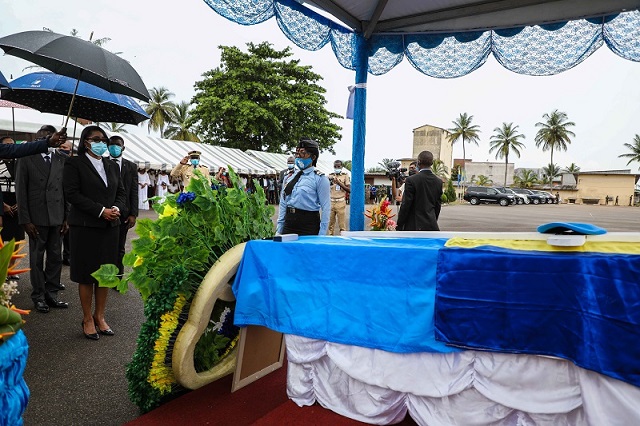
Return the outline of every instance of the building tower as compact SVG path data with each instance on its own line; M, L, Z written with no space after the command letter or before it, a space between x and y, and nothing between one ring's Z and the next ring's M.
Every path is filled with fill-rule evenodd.
M453 152L452 145L447 139L449 132L441 128L429 125L424 125L413 130L413 158L416 159L419 153L426 150L432 152L435 159L442 160L447 169L447 172L450 173L453 165Z

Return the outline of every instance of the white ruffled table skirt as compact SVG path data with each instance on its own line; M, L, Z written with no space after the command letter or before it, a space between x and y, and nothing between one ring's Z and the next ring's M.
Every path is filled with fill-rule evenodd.
M407 413L420 425L550 425L640 425L640 388L580 367L567 360L530 355L476 351L472 350L446 354L424 352L420 353L401 354L354 346L333 343L287 334L286 339L288 362L287 393L298 406L313 405L316 401L324 407L349 418L373 424L392 424L400 422Z

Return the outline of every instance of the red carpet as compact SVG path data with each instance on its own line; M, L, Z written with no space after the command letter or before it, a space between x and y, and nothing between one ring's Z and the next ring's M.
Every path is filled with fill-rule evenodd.
M232 374L197 390L189 392L128 423L129 426L182 425L215 425L226 426L257 425L261 426L304 425L363 425L363 423L347 418L316 405L309 407L299 407L287 398L286 391L286 366L231 394ZM408 415L400 425L416 425Z

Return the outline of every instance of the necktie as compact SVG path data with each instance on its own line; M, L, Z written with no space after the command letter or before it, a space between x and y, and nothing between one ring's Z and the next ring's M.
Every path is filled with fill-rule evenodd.
M303 172L301 169L296 175L286 186L284 191L286 196L290 195L295 185L303 174Z
M51 164L50 155L45 155L44 157L45 165L46 165L49 170L51 166Z

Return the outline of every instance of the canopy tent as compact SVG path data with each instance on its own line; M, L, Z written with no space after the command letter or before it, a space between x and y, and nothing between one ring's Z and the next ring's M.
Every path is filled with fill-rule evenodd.
M614 0L610 1L584 0L448 0L425 2L406 0L389 1L315 0L311 2L288 0L203 0L215 11L230 20L245 25L254 25L275 16L284 34L299 47L309 50L317 50L330 43L338 61L343 67L356 71L353 109L352 188L350 230L362 230L364 226L364 160L366 117L366 90L367 74L380 75L389 71L405 58L419 71L431 77L450 78L466 75L483 65L491 54L504 67L517 73L532 75L552 75L573 67L583 61L604 44L616 54L628 60L640 61L640 0Z
M266 152L251 150L247 150L246 153L258 159L269 167L279 171L287 168L287 160L290 155L288 154L283 154ZM334 161L340 159L334 156L328 157L326 153L322 153L318 160L316 168L327 175L333 173L334 169L333 165ZM342 170L349 175L351 173L346 169Z
M201 163L215 172L220 167L231 166L237 174L265 175L277 173L277 170L266 165L262 162L239 149L214 146L201 143L181 141L129 134L119 134L125 141L125 150L123 154L125 158L137 163L142 167L148 168L169 170L177 164L191 151L196 150L201 152Z
M19 139L24 138L28 134L35 134L43 125L48 123L37 123L22 121L15 121L8 119L0 118L0 135L7 135L11 136L15 128L16 137ZM67 131L69 139L72 136L74 125L76 129L76 135L80 134L84 128L84 126L78 123L74 123Z

